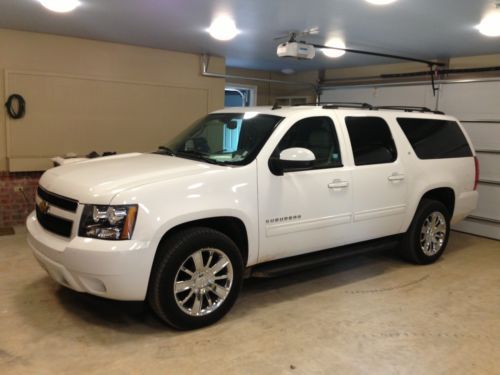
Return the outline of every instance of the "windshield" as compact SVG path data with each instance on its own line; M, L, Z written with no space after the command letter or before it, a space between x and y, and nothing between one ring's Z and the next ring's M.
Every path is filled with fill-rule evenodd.
M245 113L224 113L210 114L195 123L168 143L160 147L157 153L161 153L219 164L230 164L241 165L250 163L256 156L276 126L283 119L277 116L258 114L253 112Z

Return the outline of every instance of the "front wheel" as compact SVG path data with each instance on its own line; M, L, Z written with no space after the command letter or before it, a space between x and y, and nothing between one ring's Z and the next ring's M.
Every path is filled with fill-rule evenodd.
M240 289L243 271L243 264L240 252L232 240L222 233L209 228L200 227L187 229L177 233L160 245L159 254L153 266L148 293L148 301L153 310L165 322L178 329L192 329L210 325L223 317L234 304Z
M428 199L424 199L420 202L410 227L404 236L400 247L402 256L406 259L417 264L429 264L434 262L441 256L445 249L448 241L450 229L450 214L444 205L438 201Z

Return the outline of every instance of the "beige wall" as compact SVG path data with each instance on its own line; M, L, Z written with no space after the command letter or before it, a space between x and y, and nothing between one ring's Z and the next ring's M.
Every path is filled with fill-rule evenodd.
M383 74L394 74L401 73L425 71L428 68L424 65L419 63L391 63L393 64L374 65L350 68L338 69L330 69L325 71L325 79L332 79L377 76ZM490 55L474 56L451 58L448 63L450 69L471 68L475 68L495 66L500 66L500 54L494 54ZM500 73L496 72L497 77Z
M450 68L472 68L477 67L500 66L500 54L491 54L493 55L472 56L455 58L450 61Z
M314 100L314 92L309 86L301 86L263 82L248 80L227 79L227 83L238 83L248 85L252 85L257 87L257 105L273 105L275 101L276 97L287 96L307 96L311 102ZM227 74L254 78L276 80L283 81L316 82L317 76L317 72L307 72L290 75L285 75L280 73L267 71L232 68L227 67Z
M325 79L339 79L357 77L361 77L378 76L382 74L395 74L411 72L423 71L428 69L425 65L417 63L393 63L391 64L386 64L365 66L349 68L331 69L327 69L325 72Z
M168 139L196 118L210 111L223 107L224 79L201 76L200 57L196 55L43 34L22 32L0 29L0 102L4 103L8 95L15 92L23 95L28 103L26 117L18 121L8 118L3 105L0 110L0 170L29 170L43 169L49 166L48 158L70 152L84 154L93 150L100 152L108 150L122 152L151 150ZM212 57L210 68L212 72L225 73L224 59Z
M225 80L227 83L248 85L252 86L256 86L257 90L257 105L261 106L268 105L272 104L271 99L271 94L272 88L270 83L255 81L246 80L230 79ZM236 68L232 68L228 67L225 72L230 75L249 77L264 79L271 79L272 73L265 71L242 69ZM209 71L212 71L211 67Z

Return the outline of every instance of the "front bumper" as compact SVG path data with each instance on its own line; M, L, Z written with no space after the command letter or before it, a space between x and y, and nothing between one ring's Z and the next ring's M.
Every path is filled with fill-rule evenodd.
M56 282L71 289L111 299L136 301L145 300L154 252L150 248L150 242L129 240L125 241L109 241L89 238L75 237L68 239L60 237L45 230L37 221L36 214L32 212L27 220L28 242L33 251L35 257L41 265Z

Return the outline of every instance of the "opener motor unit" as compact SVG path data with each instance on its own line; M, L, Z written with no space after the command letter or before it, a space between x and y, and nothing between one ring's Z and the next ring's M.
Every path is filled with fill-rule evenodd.
M286 42L278 45L277 52L278 57L282 58L286 57L290 58L305 59L309 60L315 58L315 47L312 45L300 42Z

